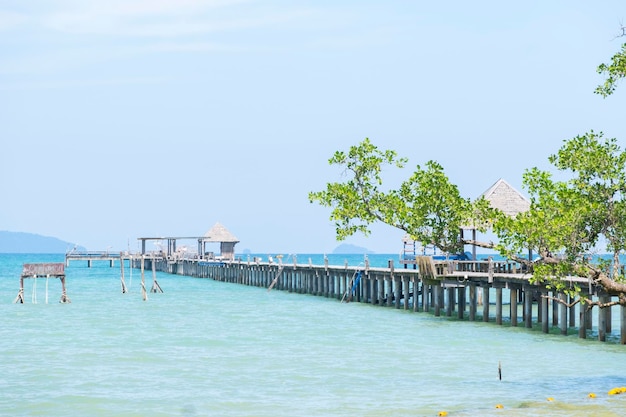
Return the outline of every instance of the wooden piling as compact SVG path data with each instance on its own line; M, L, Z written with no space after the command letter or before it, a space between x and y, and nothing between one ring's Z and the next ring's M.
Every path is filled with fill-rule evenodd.
M544 288L540 293L540 314L542 318L542 333L549 333L548 311L549 301L548 297L548 293Z
M475 321L476 317L477 302L476 285L477 284L471 283L470 282L469 289L469 320L471 321Z
M489 322L489 318L490 310L489 312L490 304L490 295L489 288L488 286L484 286L482 287L483 299L483 322Z
M518 323L518 304L517 306L518 298L518 292L517 288L510 288L510 318L511 326L513 327L517 327Z
M524 297L524 320L526 328L532 328L532 313L533 295L532 288L526 284L523 289Z
M496 290L496 324L498 325L502 325L503 319L503 303L502 296L503 298L502 292L503 294L502 287L497 285Z
M568 308L566 304L567 299L567 295L563 293L559 293L559 298L561 302L560 305L560 331L561 335L567 335L568 331Z

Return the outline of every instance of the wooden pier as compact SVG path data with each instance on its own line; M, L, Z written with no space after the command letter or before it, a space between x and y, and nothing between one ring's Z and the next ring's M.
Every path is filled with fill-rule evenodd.
M65 255L65 262L66 266L70 266L70 261L86 261L88 267L91 267L94 261L108 261L111 267L115 266L115 261L120 262L125 259L130 259L131 255L119 252L99 251L87 251L85 252L70 252Z
M540 285L531 284L529 274L523 272L520 264L514 262L476 261L434 261L430 256L416 258L417 269L396 269L390 260L388 268L370 268L366 261L365 267L332 266L326 261L324 265L298 264L295 258L293 264L234 261L212 262L195 259L137 258L132 260L133 267L138 268L145 262L145 267L168 273L203 278L282 291L319 296L419 312L429 312L437 316L455 317L461 320L492 322L498 325L523 326L527 328L540 328L543 333L577 334L582 339L592 333L594 321L598 340L605 341L612 330L612 309L601 309L594 315L582 305L576 304L569 306L554 300L568 301L566 296ZM570 283L580 285L586 294L608 301L609 297L584 279L573 278ZM626 308L620 306L620 344L626 344Z

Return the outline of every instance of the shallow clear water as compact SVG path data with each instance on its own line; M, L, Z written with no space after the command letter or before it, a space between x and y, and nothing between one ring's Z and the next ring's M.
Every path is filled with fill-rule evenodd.
M125 272L131 293L121 294L119 267L110 268L106 262L89 268L77 261L66 268L69 304L59 304L60 282L50 278L46 295L46 279L25 280L25 305L14 304L22 262L63 262L63 255L0 255L0 415L179 416L435 416L443 410L450 416L621 416L626 408L626 395L607 396L608 389L626 385L626 347L598 342L476 322L461 322L431 315L355 303L343 304L337 300L158 273L157 278L165 293L148 295L148 301L141 301L138 270ZM502 365L503 380L498 380L498 363ZM592 391L597 397L587 398ZM36 291L37 304L32 303Z

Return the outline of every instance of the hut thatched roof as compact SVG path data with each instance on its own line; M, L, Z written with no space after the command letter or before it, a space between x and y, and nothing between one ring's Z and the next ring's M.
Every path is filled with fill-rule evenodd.
M218 221L210 230L205 233L204 237L204 241L209 242L234 242L236 243L240 241L229 231L221 224Z
M483 193L480 195L490 202L491 206L500 210L510 216L514 216L521 212L529 211L530 205L530 201L518 191L503 179L500 179Z

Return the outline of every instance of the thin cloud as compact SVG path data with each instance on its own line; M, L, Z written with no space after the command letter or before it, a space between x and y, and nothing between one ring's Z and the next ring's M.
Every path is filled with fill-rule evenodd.
M251 29L292 22L307 16L308 11L296 9L287 11L254 7L239 7L242 2L186 0L181 2L155 1L116 2L103 4L97 3L88 8L68 10L51 14L44 17L44 25L52 30L71 34L76 34L141 37L182 37L223 31Z
M131 77L129 78L88 79L76 80L48 80L32 82L25 82L6 84L0 84L0 91L20 91L50 89L61 89L100 86L136 85L156 85L166 83L169 79L162 77Z
M14 28L19 26L24 23L28 20L28 16L24 14L20 13L5 11L0 10L0 31L10 30Z

